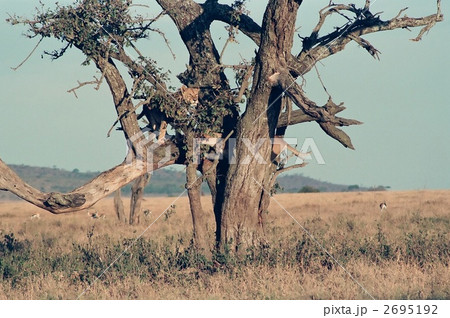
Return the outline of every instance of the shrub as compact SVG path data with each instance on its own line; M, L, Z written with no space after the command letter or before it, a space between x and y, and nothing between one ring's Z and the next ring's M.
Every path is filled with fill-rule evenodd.
M304 186L297 192L300 193L317 193L321 191L319 189L312 186Z

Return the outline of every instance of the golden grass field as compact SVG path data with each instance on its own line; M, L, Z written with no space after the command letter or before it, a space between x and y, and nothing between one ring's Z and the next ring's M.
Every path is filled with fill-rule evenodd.
M213 261L197 256L190 247L192 228L187 198L145 198L142 209L152 211L148 217L141 216L141 224L134 226L119 223L115 218L112 199L105 199L89 210L67 215L54 215L21 201L0 202L0 299L76 299L82 294L81 299L368 299L372 296L377 299L450 299L450 230L450 190L436 191L284 194L275 195L270 205L266 229L269 247L257 247L239 259L229 255L216 255ZM342 264L346 271L339 266L302 230L306 228L320 244ZM98 280L97 278L126 247L130 248ZM86 213L95 211L106 215L104 219L92 219ZM203 197L204 208L212 210L209 197ZM172 204L176 204L170 215L160 214ZM380 212L379 203L387 201L388 209ZM40 219L29 219L35 213L40 213ZM213 216L210 212L211 233L213 233ZM350 278L349 272L367 291ZM133 245L134 239L141 235L141 239Z

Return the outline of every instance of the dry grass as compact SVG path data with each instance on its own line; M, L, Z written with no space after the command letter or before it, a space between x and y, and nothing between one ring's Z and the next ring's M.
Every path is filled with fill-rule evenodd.
M450 299L449 243L450 212L450 191L412 191L404 192L325 193L276 195L271 203L266 231L271 247L256 247L240 259L227 255L215 255L214 263L197 255L189 248L192 229L187 200L184 196L174 203L175 198L146 198L142 208L152 212L148 218L142 217L140 226L127 226L116 221L112 209L112 199L103 200L89 211L107 215L105 219L92 220L85 211L77 214L54 216L23 202L0 202L0 299L75 299L90 285L83 298L92 299L369 299L369 295L357 284L303 232L302 228L282 209L284 208L318 240L372 296L378 299ZM146 229L141 239L100 279L95 279L124 248ZM163 215L151 226L147 228L173 202L176 206L169 217ZM387 211L379 212L378 204L385 200L388 205ZM205 209L211 210L210 198L203 197ZM40 219L29 219L33 213L40 213ZM213 230L213 216L211 211L210 223Z

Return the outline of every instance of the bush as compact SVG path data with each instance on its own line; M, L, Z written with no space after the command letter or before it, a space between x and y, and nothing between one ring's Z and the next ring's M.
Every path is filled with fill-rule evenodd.
M312 186L304 186L297 192L300 193L317 193L321 191L319 189Z

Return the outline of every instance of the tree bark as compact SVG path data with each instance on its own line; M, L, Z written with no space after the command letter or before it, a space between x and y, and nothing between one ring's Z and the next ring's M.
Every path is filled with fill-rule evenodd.
M212 201L213 206L214 206L217 194L216 176L217 172L217 168L216 163L206 159L205 158L202 162L200 171L205 179L209 188L211 193Z
M141 208L143 197L145 187L149 182L152 175L148 173L141 176L135 180L131 188L130 212L129 219L129 224L131 225L135 224L139 224L140 218Z
M178 29L181 37L190 55L189 66L186 71L178 76L183 84L194 87L201 87L199 99L201 105L204 101L204 97L216 95L215 88L220 87L226 98L230 87L222 67L220 67L220 57L211 35L209 28L214 19L214 9L210 6L212 2L208 1L201 5L191 0L157 0L158 4L164 9L174 22ZM200 201L201 185L193 181L197 179L196 172L198 167L187 159L187 187L193 221L195 242L198 247L206 252L210 250L211 245L206 235L207 219ZM222 201L221 196L224 191L219 192L216 187L222 187L228 166L220 164L205 176L213 197L214 210L217 210L216 206ZM238 112L230 105L232 115L228 115L223 119L222 128L222 135L227 135L235 129L238 118ZM188 150L192 145L193 136L186 138ZM216 224L220 224L220 216L215 212ZM205 97L206 105L210 102ZM221 234L218 229L215 234Z
M263 27L263 35L259 52L258 51L250 102L246 111L238 125L237 132L235 164L231 165L227 174L224 189L224 200L220 209L221 217L220 239L222 245L227 244L237 251L241 250L260 241L263 234L261 220L262 209L267 207L267 187L270 183L271 175L274 171L274 165L271 161L272 147L270 139L274 137L281 106L281 89L277 86L272 87L269 77L278 72L285 72L287 66L285 57L290 53L292 46L296 15L299 6L299 2L288 0L271 0L268 5L264 16ZM247 147L250 143L253 147Z
M125 214L123 202L121 198L121 189L119 189L114 192L114 206L116 214L117 217L120 222L122 222L126 223L127 221Z
M172 149L171 159L163 164L159 164L157 160L151 165L145 162L135 161L131 163L125 162L109 170L104 172L86 184L68 193L59 193L55 192L47 193L42 192L34 188L26 183L0 159L0 190L8 191L38 207L46 210L52 213L57 214L79 211L90 207L100 200L134 180L145 173L176 163L176 160L179 156L179 151L177 147L172 144ZM164 159L166 157L165 148L154 152L154 158Z
M186 170L186 176L187 184L186 184L190 207L193 224L194 243L197 249L205 255L209 255L211 250L212 245L209 241L208 230L208 217L203 208L201 201L201 192L202 178L197 176L197 165L193 163L188 163Z
M198 251L206 255L210 255L212 244L212 242L209 242L208 229L208 217L203 208L201 201L201 188L203 180L202 176L198 176L196 172L200 170L198 165L194 160L194 149L193 139L194 135L192 131L189 130L186 136L187 152L186 183L186 187L188 195L193 225L194 244Z

